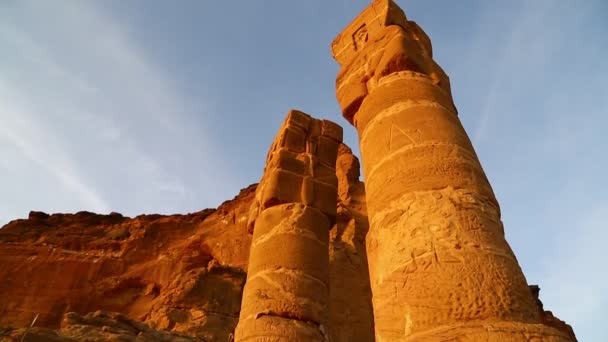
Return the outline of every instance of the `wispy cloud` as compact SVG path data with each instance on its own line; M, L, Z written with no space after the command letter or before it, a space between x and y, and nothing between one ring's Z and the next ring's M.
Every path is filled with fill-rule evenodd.
M519 3L514 3L515 9L507 15L508 19L503 22L499 18L505 15L499 10L489 7L481 20L482 26L478 31L479 35L469 54L492 60L481 63L491 66L483 71L489 73L488 83L484 85L485 94L479 103L482 103L476 127L472 135L472 140L475 146L479 146L488 133L489 126L493 116L504 112L503 107L510 101L515 100L513 93L530 88L529 77L539 77L542 67L552 50L552 45L559 44L558 40L553 39L548 20L551 16L552 7L550 3L545 1L526 2L517 7ZM483 52L489 47L499 45L493 50L495 54L489 56ZM473 63L480 63L476 58L472 58Z
M467 69L479 72L472 77L477 82L481 81L483 85L480 92L480 107L476 125L472 133L473 142L477 147L491 131L500 128L495 126L496 116L501 114L514 115L519 113L508 113L505 109L517 108L515 101L523 99L530 95L546 96L538 86L546 76L547 68L555 59L555 53L564 47L571 45L571 39L577 39L574 28L578 28L591 8L590 4L576 3L557 3L545 0L537 1L516 1L499 5L487 3L481 13L476 30L477 34L472 40L467 57L468 64ZM569 14L566 19L563 14Z
M18 160L27 160L46 172L39 193L50 193L51 189L44 185L59 182L77 198L60 188L52 203L37 198L25 183L21 192L14 194L19 205L0 207L0 216L12 218L22 216L30 209L74 211L84 209L104 212L117 210L129 213L192 210L217 204L225 194L213 192L194 198L191 188L208 186L212 189L226 184L230 173L219 171L223 162L216 152L199 114L197 124L192 123L193 109L179 93L174 79L150 57L145 48L133 37L129 28L92 2L60 1L53 3L23 1L0 4L0 48L11 53L0 55L0 146L13 152L6 172L18 174L29 166ZM197 177L182 168L186 157L176 153L185 152L192 156L193 151L216 169L208 168L208 173L223 174L225 178ZM27 178L7 177L0 182L28 182Z
M7 86L0 82L0 122L0 141L11 144L26 158L47 171L81 198L85 207L102 212L107 212L109 207L94 188L83 180L77 169L76 164L66 155L58 141L43 127L31 117L31 111L23 101L16 100L17 96L11 93Z

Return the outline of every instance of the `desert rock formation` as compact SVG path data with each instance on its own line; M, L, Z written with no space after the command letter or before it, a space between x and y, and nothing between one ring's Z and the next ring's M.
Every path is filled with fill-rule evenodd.
M32 212L28 219L12 221L0 230L0 326L25 327L39 314L35 327L59 328L65 313L73 312L83 315L100 310L121 313L132 319L143 321L152 329L181 333L207 340L226 341L237 323L251 237L247 232L246 218L255 190L255 185L245 189L233 200L225 202L217 209L209 209L186 215L143 215L132 219L119 214L101 215L85 212L74 214L48 214Z
M66 313L63 318L60 329L54 329L36 327L16 328L0 328L0 342L15 342L19 341L26 342L67 342L90 341L124 341L153 342L204 342L208 340L177 333L152 329L145 323L131 319L120 313L109 313L102 311L98 311L81 316L73 312Z
M332 53L341 67L336 83L337 97L346 119L356 127L360 141L370 225L367 243L375 322L376 341L438 341L447 340L472 341L571 341L571 335L545 325L519 265L505 238L498 204L469 139L460 122L451 96L449 78L433 60L430 39L416 23L407 19L404 13L392 0L377 0L361 13L332 43Z

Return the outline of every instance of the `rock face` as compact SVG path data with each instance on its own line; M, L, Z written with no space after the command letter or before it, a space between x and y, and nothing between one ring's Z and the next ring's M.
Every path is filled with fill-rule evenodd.
M22 341L35 342L62 342L95 341L153 342L157 341L164 342L203 342L208 340L175 333L155 330L144 323L129 318L122 314L99 311L82 316L73 312L65 313L60 329L55 330L39 327L14 329L8 328L0 329L0 342Z
M335 168L338 149L342 139L342 128L331 121L313 119L308 115L298 111L291 110L270 149L264 174L257 189L249 219L253 234L247 280L243 295L240 317L234 341L328 341L329 314L329 230L335 222L338 184Z
M0 326L26 327L39 314L35 327L59 328L64 313L75 312L82 315L99 310L122 313L132 319L144 321L152 329L176 332L206 340L226 341L237 325L242 290L245 280L251 238L246 229L247 214L255 191L255 185L243 190L234 200L226 202L216 210L204 210L195 214L169 216L145 215L130 219L117 214L101 215L83 212L72 215L31 213L29 219L13 221L0 230Z
M479 341L571 341L573 337L545 323L514 255L505 239L498 204L469 139L459 120L452 99L448 77L433 60L430 40L417 24L407 19L403 11L391 0L377 0L361 13L333 42L332 51L341 68L336 81L337 95L344 117L356 127L359 136L366 186L366 194L370 225L367 241L375 324L376 341L442 341L446 340Z

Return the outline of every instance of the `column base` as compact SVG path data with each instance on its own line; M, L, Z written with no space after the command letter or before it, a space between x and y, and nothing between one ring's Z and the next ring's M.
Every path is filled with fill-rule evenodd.
M274 315L264 315L256 317L251 317L240 321L235 333L235 341L242 342L324 342L329 341L328 336L323 325L319 325L312 322L307 322Z

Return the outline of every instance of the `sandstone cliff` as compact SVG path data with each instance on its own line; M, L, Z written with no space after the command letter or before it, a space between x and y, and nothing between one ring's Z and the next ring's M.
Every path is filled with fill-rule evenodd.
M226 202L216 209L185 215L143 215L131 219L118 214L100 215L84 212L72 215L60 214L48 215L32 211L28 219L13 221L0 230L0 294L0 325L26 326L39 313L36 326L55 328L59 326L64 313L73 311L83 315L98 310L123 313L131 318L144 321L154 328L185 333L213 340L226 340L237 322L251 236L246 231L246 216L255 185L242 190L234 200Z

